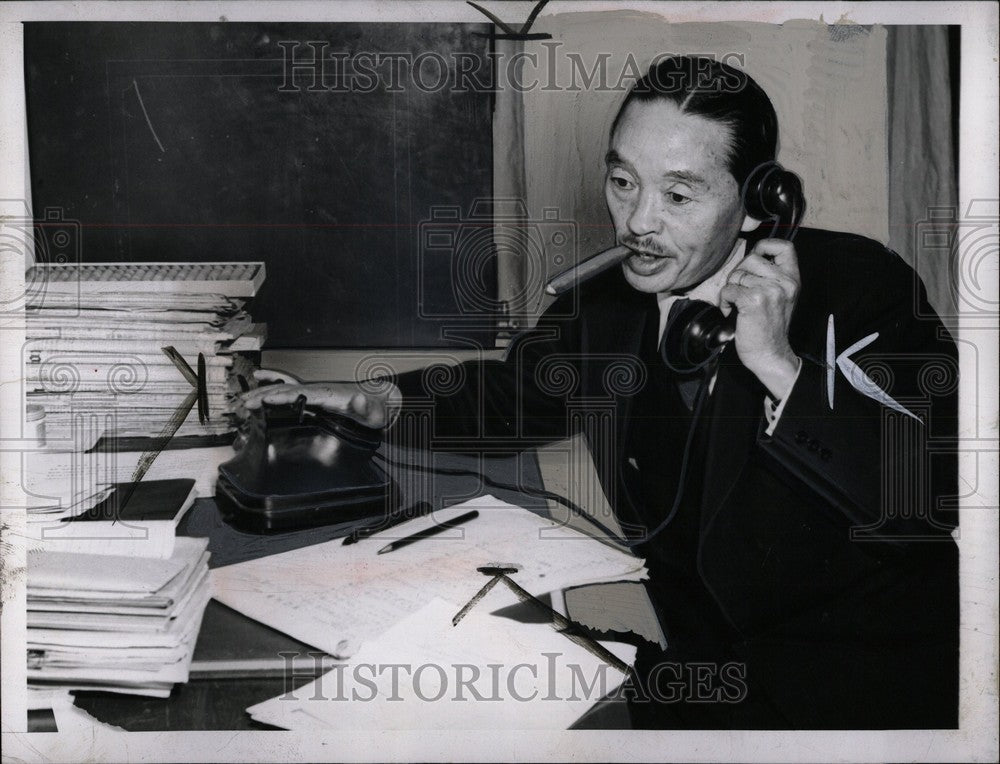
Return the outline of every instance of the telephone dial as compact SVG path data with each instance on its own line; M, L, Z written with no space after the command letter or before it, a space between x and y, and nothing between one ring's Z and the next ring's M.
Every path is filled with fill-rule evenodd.
M665 331L665 339L661 347L663 360L668 367L678 373L687 374L703 369L718 356L735 335L736 321L736 308L727 316L715 305L700 300L691 300L671 320ZM744 208L750 217L773 224L767 238L793 239L805 210L805 202L799 177L772 160L761 165L747 178L742 190Z
M237 443L242 444L234 458L219 466L216 498L226 520L241 529L262 532L320 525L344 524L345 533L384 517L395 508L391 503L398 494L391 478L373 462L372 457L382 440L382 430L364 426L347 417L307 405L303 394L292 404L265 404L251 413L241 426Z

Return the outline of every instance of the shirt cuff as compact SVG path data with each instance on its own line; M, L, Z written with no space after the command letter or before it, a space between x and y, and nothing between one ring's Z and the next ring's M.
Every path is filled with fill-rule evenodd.
M764 411L768 426L765 431L766 436L772 435L778 423L787 401L794 387L802 368L802 359L798 358L798 365L792 383L781 400L776 402L769 396L765 396L764 407Z

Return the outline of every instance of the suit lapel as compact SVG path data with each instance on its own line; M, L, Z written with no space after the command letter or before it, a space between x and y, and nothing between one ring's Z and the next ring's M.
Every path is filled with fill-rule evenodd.
M642 343L644 332L651 321L658 323L659 317L658 306L654 295L650 294L636 301L633 312L626 324L621 327L620 338L617 344L621 354L633 357L640 368L644 378L648 378L642 361L643 353ZM616 458L619 463L624 459L624 450L630 424L635 395L615 394L616 408Z
M702 534L713 519L738 478L756 441L763 411L764 391L757 379L740 362L734 347L730 344L721 356L713 394L707 404L710 409L702 413L709 425L701 517ZM607 358L595 363L587 357L587 348L613 348L615 355L630 356L638 360L643 357L642 346L643 335L649 321L658 322L659 314L655 295L634 293L616 308L617 321L610 323L602 313L600 323L588 325L589 336L583 339L583 361L590 394L607 395L603 374ZM614 472L622 465L634 404L634 395L615 394L615 444L613 461L604 467ZM617 482L613 474L607 474L613 483Z
M618 390L613 393L613 401L609 401L609 365L617 362L636 363L641 367L634 372L644 379L646 375L642 360L642 338L649 321L658 320L658 310L655 295L639 293L623 283L620 287L622 299L615 300L613 309L592 311L590 315L594 319L584 323L584 335L581 339L581 360L584 384L584 395L600 409L612 402L614 420L609 430L587 432L598 473L609 500L619 513L620 520L632 524L641 523L641 517L631 517L625 497L617 494L626 490L623 486L626 444L636 389L629 392ZM603 417L587 417L585 428L595 426ZM608 320L609 315L613 315L615 320Z
M764 391L757 379L740 362L734 346L729 345L721 356L716 382L710 401L711 410L701 415L708 417L709 429L707 443L701 517L702 538L736 482L756 442L763 413Z

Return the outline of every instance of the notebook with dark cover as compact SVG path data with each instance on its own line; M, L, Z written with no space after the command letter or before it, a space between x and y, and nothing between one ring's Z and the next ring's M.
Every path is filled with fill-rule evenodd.
M177 479L140 481L123 507L118 505L128 494L131 483L118 483L110 496L86 512L72 518L70 522L91 521L169 521L176 525L193 503L195 496L195 479Z

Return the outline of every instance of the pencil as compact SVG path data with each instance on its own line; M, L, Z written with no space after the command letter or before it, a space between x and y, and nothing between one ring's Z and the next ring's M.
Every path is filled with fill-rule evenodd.
M342 541L342 545L348 545L353 544L369 536L378 534L396 525L424 515L432 511L432 505L428 502L422 501L401 511L390 513L383 523L355 530Z
M420 540L437 535L448 529L455 527L475 518L480 514L477 510L473 510L453 519L442 522L403 538L392 542L379 549L377 554L382 554L394 551Z

